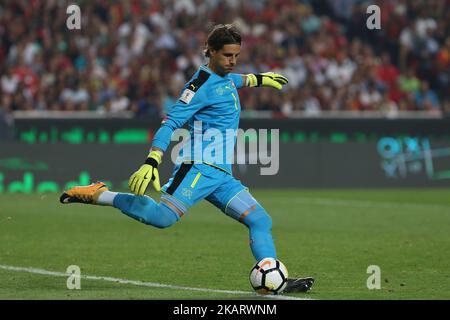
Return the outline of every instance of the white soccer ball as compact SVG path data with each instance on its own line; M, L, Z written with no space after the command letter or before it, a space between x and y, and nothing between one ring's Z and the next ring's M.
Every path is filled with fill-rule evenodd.
M272 295L281 293L285 288L287 283L288 273L287 269L284 264L280 261L276 259L272 258L265 258L255 264L250 273L250 282L255 291L260 294L272 294Z

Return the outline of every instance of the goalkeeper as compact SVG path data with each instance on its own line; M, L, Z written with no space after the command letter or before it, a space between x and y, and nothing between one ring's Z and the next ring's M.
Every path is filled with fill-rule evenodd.
M114 206L125 214L141 222L160 228L166 228L179 221L191 206L205 198L227 215L248 227L252 252L257 261L267 257L276 258L276 251L271 232L272 224L271 218L265 210L252 196L244 185L231 174L231 162L226 159L205 160L196 158L197 153L194 147L194 133L212 128L221 132L224 138L223 147L233 150L236 139L236 134L232 137L224 133L228 128L237 132L241 109L237 89L244 87L270 87L280 90L289 80L283 76L272 72L245 75L232 73L241 49L241 35L233 25L216 25L208 36L206 43L205 56L209 58L209 64L200 67L183 89L180 97L155 135L146 162L129 178L129 188L133 194L110 192L103 182L99 182L86 186L74 187L64 192L59 200L63 203L82 203ZM161 188L158 170L174 130L183 127L187 121L190 129L191 154L183 154L181 163L175 165L173 177ZM289 279L285 292L304 292L309 290L315 281L311 277L302 279ZM145 194L150 183L156 191L163 191L159 204ZM220 142L215 139L209 144L203 142L201 152ZM196 128L199 120L202 124L202 128Z

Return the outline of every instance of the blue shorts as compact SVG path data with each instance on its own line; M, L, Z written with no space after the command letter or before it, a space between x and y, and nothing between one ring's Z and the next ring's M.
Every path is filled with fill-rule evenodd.
M205 199L220 209L225 212L228 204L233 197L240 192L247 189L241 182L228 173L222 170L206 164L189 162L175 166L173 176L161 189L163 193L161 200L169 202L177 207L183 214L192 206L201 200Z

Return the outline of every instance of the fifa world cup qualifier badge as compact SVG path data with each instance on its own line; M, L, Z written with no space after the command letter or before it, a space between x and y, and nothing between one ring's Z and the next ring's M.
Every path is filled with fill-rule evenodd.
M190 103L195 94L195 92L189 89L185 89L182 94L179 100L184 103L186 104Z

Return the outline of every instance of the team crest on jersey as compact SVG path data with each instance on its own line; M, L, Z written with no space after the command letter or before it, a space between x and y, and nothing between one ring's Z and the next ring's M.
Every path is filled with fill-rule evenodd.
M194 96L195 94L195 92L189 89L185 89L182 94L179 100L184 103L189 104Z
M187 188L183 188L182 190L182 194L185 198L190 199L191 199L192 195L192 191L191 190Z
M222 87L218 87L217 89L216 87L216 91L217 95L223 95L224 93L224 89Z

